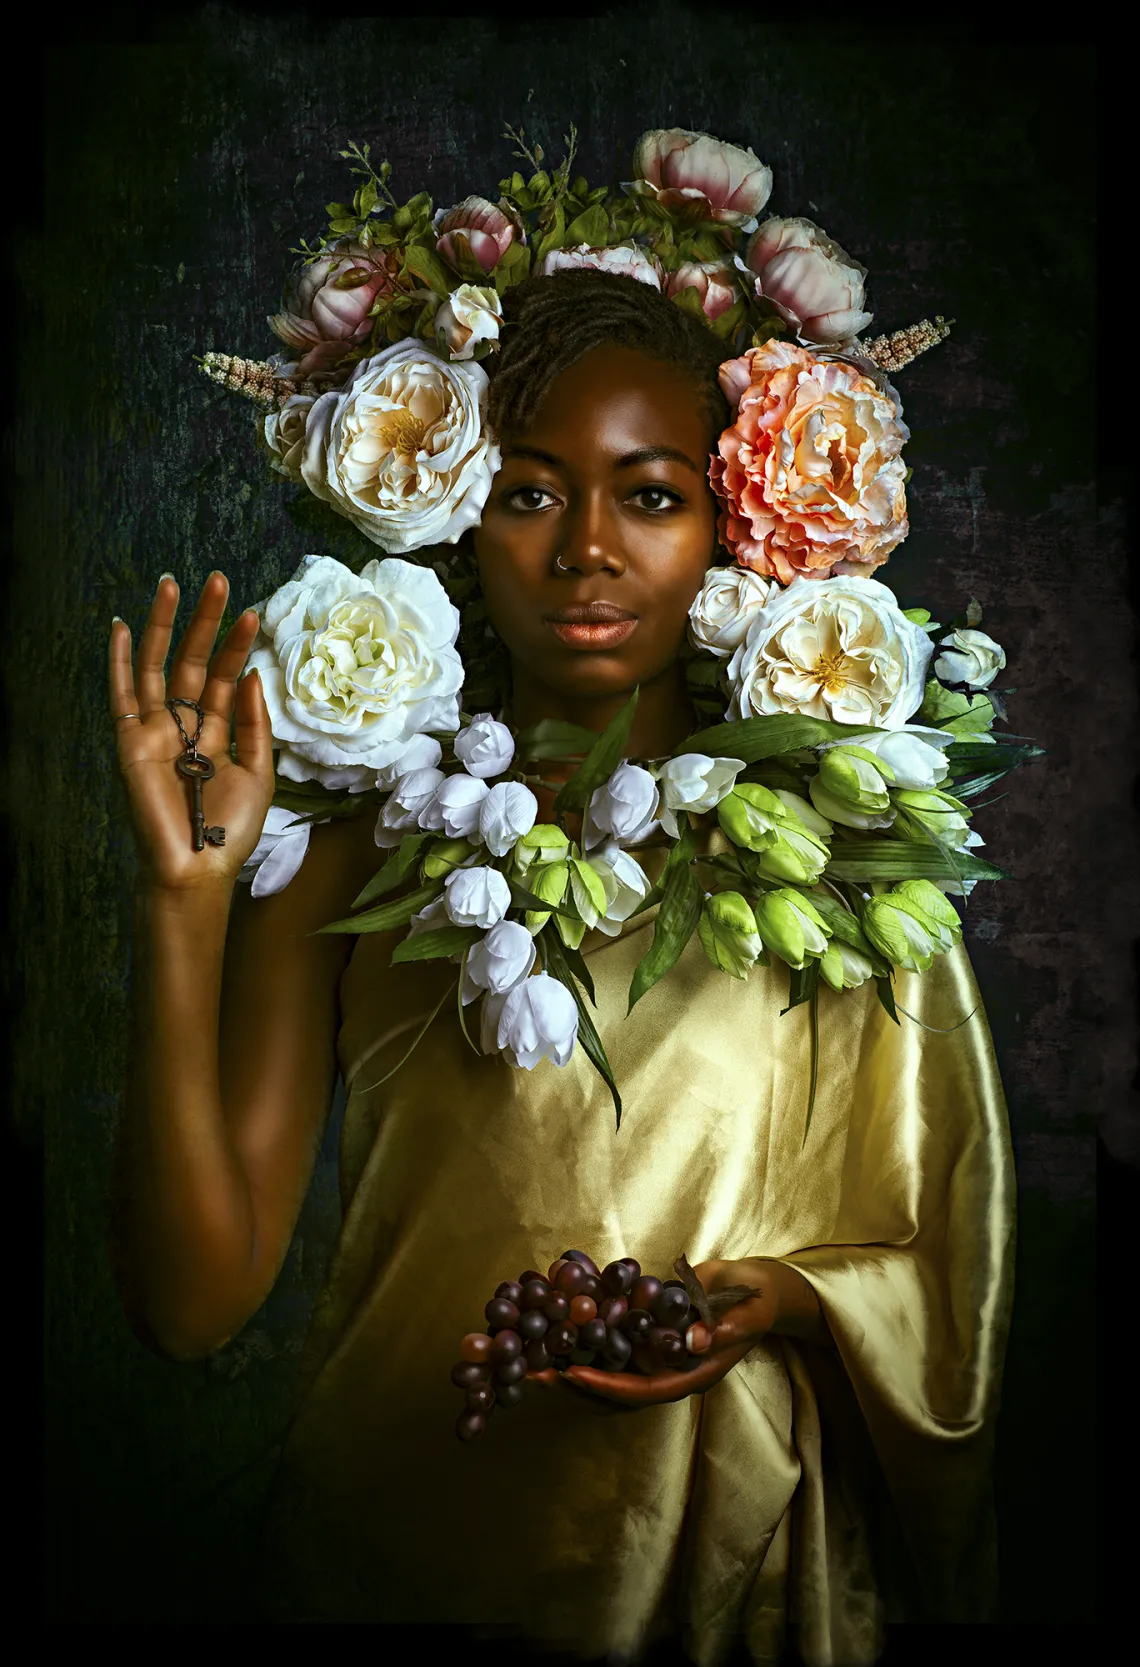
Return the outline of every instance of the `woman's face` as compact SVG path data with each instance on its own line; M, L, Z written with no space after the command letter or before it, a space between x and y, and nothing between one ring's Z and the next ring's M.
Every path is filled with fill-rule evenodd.
M714 557L717 511L706 477L711 437L709 420L688 377L670 366L625 347L603 343L566 370L553 382L531 427L503 437L501 464L475 536L475 547L489 618L517 664L538 683L567 697L616 695L653 681L675 660L685 636L688 610Z

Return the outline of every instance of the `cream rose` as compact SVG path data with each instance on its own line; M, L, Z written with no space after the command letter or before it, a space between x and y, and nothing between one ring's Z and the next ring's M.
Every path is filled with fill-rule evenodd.
M463 284L450 294L435 315L434 329L443 332L452 360L467 361L472 359L481 342L497 346L502 318L500 298L493 288Z
M308 416L316 396L298 394L290 396L282 406L266 414L262 421L262 430L265 442L270 454L270 467L288 479L300 483L302 479L301 467Z
M758 615L726 668L732 692L729 715L734 718L785 712L856 725L900 730L921 703L932 648L926 633L904 615L890 589L876 581L851 576L822 581L796 580Z
M295 781L312 780L354 793L375 786L378 772L397 762L417 736L459 728L458 696L464 670L455 646L460 617L433 571L398 559L372 560L358 575L332 558L306 555L293 577L257 609L262 623L247 664L259 672L275 741L280 747L279 774Z
M536 275L547 276L559 271L581 269L594 269L632 278L658 290L662 289L662 270L655 259L638 247L626 245L618 245L607 247L592 247L583 244L574 248L561 248L550 251L543 259Z
M757 614L767 603L776 586L749 568L733 566L710 569L702 587L689 610L689 636L693 645L720 658L728 658L744 639Z
M962 683L975 690L983 690L989 687L1006 664L1006 656L1000 645L985 633L973 628L959 628L938 643L941 651L934 663L934 674L946 684Z
M383 549L398 553L435 543L455 543L466 529L477 524L500 461L500 451L483 429L483 409L488 378L478 363L446 362L415 339L400 342L359 364L344 389L321 395L309 413L301 471L306 485Z

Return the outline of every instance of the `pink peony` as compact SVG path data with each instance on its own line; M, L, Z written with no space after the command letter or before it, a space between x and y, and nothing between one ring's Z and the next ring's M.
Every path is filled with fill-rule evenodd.
M655 259L636 246L620 245L594 248L584 244L573 248L561 248L550 251L543 259L536 275L548 276L558 271L581 269L594 269L629 277L658 289L662 287L662 270Z
M521 234L513 221L498 207L487 199L472 195L450 210L436 216L437 252L457 266L458 244L465 243L485 274L490 273L511 245Z
M737 409L734 423L722 433L709 473L710 482L723 506L719 521L720 538L741 565L787 584L797 577L825 578L834 573L870 575L908 533L901 448L909 436L897 401L849 363L818 358L802 347L774 339L721 367L721 386Z
M371 331L370 311L377 297L391 292L395 284L393 258L378 249L366 250L358 243L345 239L331 246L328 253L301 269L293 281L282 312L268 318L269 325L284 343L303 354L296 369L302 378L329 370L353 348L367 341Z
M754 233L745 250L745 263L759 281L760 291L805 340L821 344L843 343L871 323L873 315L863 310L866 269L847 255L844 250L811 221L801 218L770 218Z
M632 190L653 195L662 206L673 212L686 211L695 219L714 221L751 231L755 226L755 216L768 200L772 186L772 171L749 149L739 148L704 134L676 128L643 133L634 150Z
M705 315L711 321L717 319L737 301L738 293L732 271L717 262L704 263L686 262L670 275L665 292L671 298L684 289L693 289L698 292Z

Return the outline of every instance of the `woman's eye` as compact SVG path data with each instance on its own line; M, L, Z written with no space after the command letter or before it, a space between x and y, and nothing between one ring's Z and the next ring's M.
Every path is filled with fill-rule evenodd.
M506 494L506 502L513 508L525 511L535 511L547 508L553 501L553 495L544 489L533 487L519 487Z
M683 502L682 495L669 488L654 485L641 488L633 496L633 501L640 501L640 507L652 512L660 512Z

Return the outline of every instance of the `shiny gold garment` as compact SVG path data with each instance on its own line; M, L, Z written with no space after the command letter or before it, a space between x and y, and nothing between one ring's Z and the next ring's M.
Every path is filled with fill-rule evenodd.
M564 1070L545 1060L531 1073L470 1050L448 1001L409 1061L377 1089L456 973L439 962L389 968L395 935L361 937L343 979L339 1053L349 1096L340 1153L344 1227L308 1342L299 1407L277 1478L267 1563L277 1614L293 1619L463 1623L590 1659L635 1660L647 1641L671 1631L703 1667L743 1636L755 1662L774 1662L791 1636L809 1667L875 1661L885 1620L986 1620L994 1613L994 1543L989 1468L1011 1297L1015 1191L1007 1119L984 1013L947 1035L887 1019L872 986L820 997L820 1086L805 1146L811 1027L807 1006L788 1012L782 965L737 981L710 967L695 937L672 972L624 1018L630 975L652 936L648 914L611 939L590 932L583 946L595 984L602 1032L624 1099L620 1134L608 1093L579 1048ZM461 1335L482 1325L482 1306L499 1281L547 1264L571 1245L603 1262L627 1253L664 1277L681 1250L693 1261L763 1255L792 1263L816 1288L835 1348L770 1336L704 1398L604 1417L566 1392L529 1387L520 1408L494 1416L483 1439L461 1446L453 1433L462 1398L448 1380ZM961 947L924 975L899 975L897 1001L928 1026L954 1026L980 999Z

